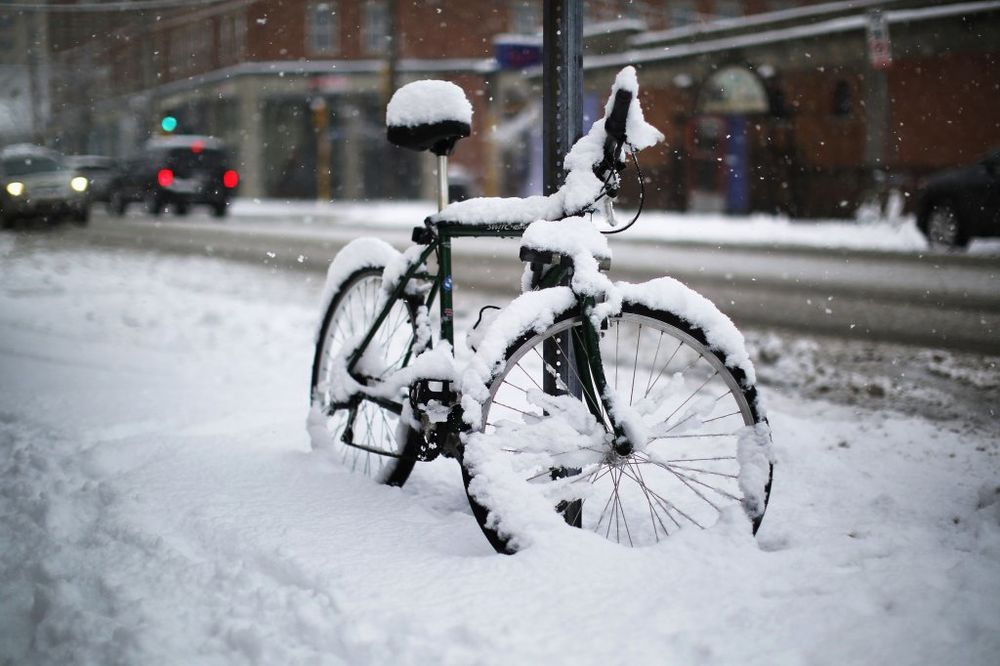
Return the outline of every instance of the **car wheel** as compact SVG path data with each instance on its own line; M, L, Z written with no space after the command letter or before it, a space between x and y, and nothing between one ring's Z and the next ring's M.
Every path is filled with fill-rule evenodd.
M188 215L190 209L188 204L184 203L178 203L174 205L174 211L175 215L180 216L184 216Z
M146 208L148 213L155 216L159 216L163 212L165 205L161 198L154 195L148 195L146 202Z
M963 247L969 242L953 204L944 201L933 204L928 214L924 232L931 247L951 249L952 248Z
M223 217L227 214L228 206L228 202L224 202L213 204L212 209L212 213L214 217L219 218Z
M115 192L110 197L108 208L111 214L119 217L125 214L127 204L123 196L119 193Z
M90 216L90 211L89 206L85 206L72 213L72 221L79 226L85 226L88 224Z

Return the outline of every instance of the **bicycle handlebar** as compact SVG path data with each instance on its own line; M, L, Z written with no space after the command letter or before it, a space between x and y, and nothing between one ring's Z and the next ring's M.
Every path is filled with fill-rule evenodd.
M624 143L626 139L626 123L628 111L632 100L632 93L626 90L617 90L611 113L605 123L605 131L609 138L612 138L621 143Z
M618 166L619 162L618 156L621 148L626 142L626 122L633 95L629 91L620 89L616 93L611 112L606 118L604 127L606 134L603 160L594 170L596 175L603 179L607 173Z

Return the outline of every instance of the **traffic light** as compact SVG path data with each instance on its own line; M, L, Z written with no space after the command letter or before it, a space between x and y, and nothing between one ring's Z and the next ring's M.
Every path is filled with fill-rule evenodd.
M160 125L162 130L167 133L170 133L177 129L178 121L176 117L172 115L165 115L161 120Z

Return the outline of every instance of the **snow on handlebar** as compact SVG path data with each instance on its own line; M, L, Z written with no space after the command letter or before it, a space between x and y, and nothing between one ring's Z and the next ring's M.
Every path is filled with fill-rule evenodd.
M635 67L627 66L617 74L602 118L595 121L587 133L574 144L564 160L565 181L558 191L550 195L521 198L482 197L453 203L439 213L428 218L431 224L445 221L464 224L529 224L539 219L556 220L592 212L615 194L609 192L609 176L624 168L625 152L634 153L663 141L664 135L645 121L638 97L639 90Z

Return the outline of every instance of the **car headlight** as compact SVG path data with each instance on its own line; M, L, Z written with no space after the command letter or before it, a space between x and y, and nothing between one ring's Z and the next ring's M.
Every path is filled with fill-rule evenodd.
M6 191L12 196L16 197L21 195L24 191L24 184L18 181L14 181L6 184Z
M84 192L88 186L88 181L86 177L78 176L71 179L70 186L74 191L79 192Z

